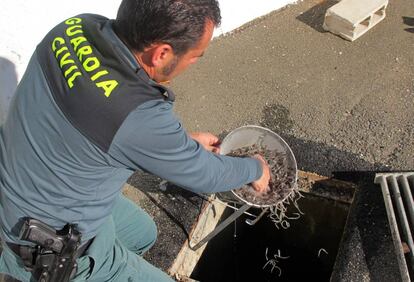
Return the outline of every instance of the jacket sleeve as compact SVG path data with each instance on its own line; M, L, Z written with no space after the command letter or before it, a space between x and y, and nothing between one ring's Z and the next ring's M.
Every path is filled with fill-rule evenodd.
M133 170L140 169L151 173L191 191L209 193L227 191L252 182L260 177L262 173L262 169L258 160L251 158L237 158L214 154L206 150L197 142L191 139L173 113L171 102L157 101L151 101L139 106L135 111L131 112L115 136L108 152L114 160L117 166L121 165Z

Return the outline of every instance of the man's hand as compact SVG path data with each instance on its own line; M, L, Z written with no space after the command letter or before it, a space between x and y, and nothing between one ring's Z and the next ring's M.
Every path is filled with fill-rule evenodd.
M253 158L257 159L261 162L262 168L262 176L257 180L251 183L255 191L259 192L260 193L264 193L268 191L269 189L270 173L270 169L265 159L260 155L254 155Z
M188 134L190 137L199 143L207 150L211 152L219 154L220 150L219 145L220 145L220 141L218 137L210 133L206 132L196 132Z

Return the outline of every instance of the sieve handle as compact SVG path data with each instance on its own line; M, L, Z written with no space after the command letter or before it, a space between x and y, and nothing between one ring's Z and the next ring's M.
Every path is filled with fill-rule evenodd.
M214 237L226 227L231 223L237 219L239 217L252 206L250 205L246 204L241 207L225 220L221 223L211 232L205 237L201 240L195 245L191 247L191 241L189 244L190 249L191 249L195 251L207 242Z

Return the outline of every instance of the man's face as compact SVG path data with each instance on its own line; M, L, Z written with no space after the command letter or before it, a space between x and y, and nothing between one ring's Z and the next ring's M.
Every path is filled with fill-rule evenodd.
M207 21L204 33L201 39L198 44L194 47L188 50L185 54L178 56L173 56L170 60L167 65L162 68L158 75L158 81L163 82L171 80L180 74L187 69L190 65L195 63L198 59L198 58L202 57L210 42L213 34L214 29L214 25L211 21Z
M168 64L168 65L163 67L162 70L162 75L166 76L170 76L173 73L177 66L179 62L179 58L178 56L174 56L174 57Z

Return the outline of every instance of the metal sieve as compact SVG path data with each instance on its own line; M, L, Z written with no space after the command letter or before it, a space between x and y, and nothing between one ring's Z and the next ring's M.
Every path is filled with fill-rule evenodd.
M297 166L295 158L290 148L284 140L280 136L268 129L259 126L249 125L240 127L230 132L224 139L220 147L221 154L225 155L237 149L251 146L255 144L259 147L266 147L267 150L275 150L280 153L285 153L288 167L293 170L294 176L294 180L288 192L285 197L280 198L272 204L264 205L262 204L252 203L241 197L232 190L228 192L215 193L223 202L243 204L240 208L233 207L229 204L225 203L228 207L235 209L235 212L218 225L215 228L215 229L197 243L193 245L191 239L189 245L192 250L196 250L215 236L244 213L246 213L249 208L253 206L263 209L260 215L256 216L254 220L246 219L246 223L250 225L256 224L261 217L266 213L270 206L272 206L284 201L293 191L297 182Z
M225 155L236 149L251 146L255 144L260 147L265 147L269 150L273 151L274 150L286 154L287 165L292 169L295 176L292 186L288 188L292 192L297 182L297 165L296 160L292 151L288 145L279 135L268 129L263 127L252 125L246 125L233 130L225 137L221 145L220 152ZM288 197L290 193L286 193L285 197L272 204L263 205L263 204L252 203L241 197L232 190L231 192L234 200L234 197L240 202L257 207L268 207L284 201ZM228 194L224 193L219 194L225 199L229 199Z

